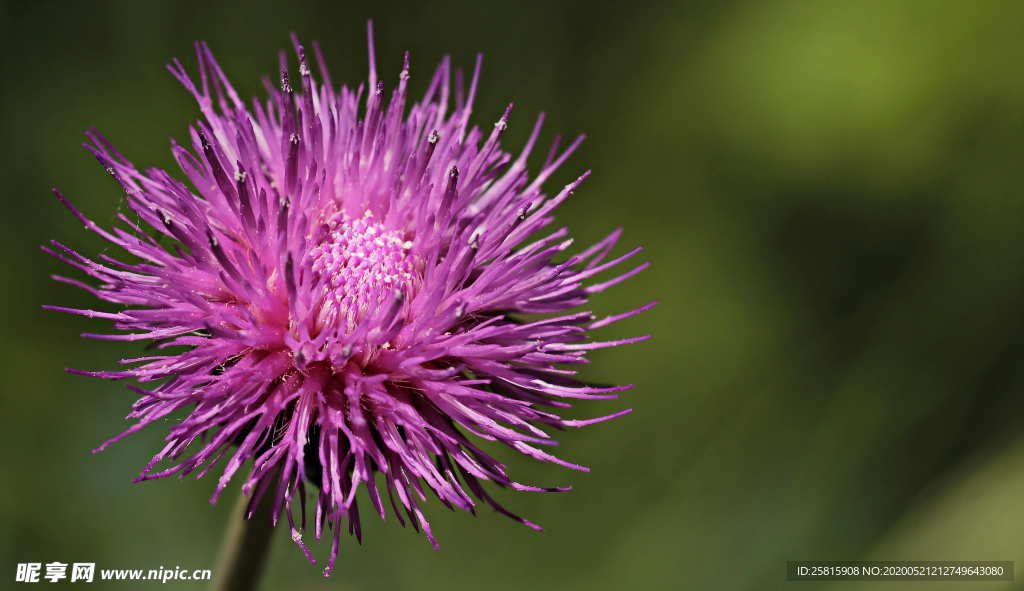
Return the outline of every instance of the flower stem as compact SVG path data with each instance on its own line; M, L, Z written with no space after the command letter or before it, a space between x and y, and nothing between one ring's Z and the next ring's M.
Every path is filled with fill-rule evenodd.
M273 495L265 494L254 511L251 520L245 517L249 499L246 495L240 492L235 506L232 511L220 552L211 589L215 591L252 591L258 588L274 529L270 520L270 513Z

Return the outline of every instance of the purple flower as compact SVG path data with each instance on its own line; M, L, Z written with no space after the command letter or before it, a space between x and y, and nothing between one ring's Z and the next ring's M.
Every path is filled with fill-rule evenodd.
M592 278L634 256L640 248L609 260L620 231L566 259L572 241L564 228L543 235L555 208L573 193L587 173L550 198L540 187L579 145L582 137L560 152L556 142L538 173L531 177L525 164L541 129L542 115L518 157L499 148L511 105L489 131L469 126L480 67L479 57L467 92L446 58L436 70L423 99L407 108L408 56L389 101L376 74L371 33L368 86L333 90L318 47L313 45L324 83L314 80L302 46L293 38L300 68L297 88L290 81L283 52L279 90L267 83L269 99L245 106L204 43L197 44L198 84L176 59L168 69L196 98L204 118L190 128L190 148L174 143L171 149L190 185L159 169L139 170L95 131L86 146L124 189L131 212L117 215L123 226L104 230L56 194L86 227L127 252L131 259L88 258L57 241L43 249L98 281L98 286L56 276L118 306L117 313L49 306L53 310L112 320L117 334L83 334L100 340L149 341L156 355L122 360L126 370L74 373L135 382L128 387L140 395L128 417L138 421L95 451L179 410L186 417L171 426L164 445L135 481L205 472L225 460L211 503L243 465L252 465L242 489L250 496L249 517L263 495L271 494L273 522L285 513L294 538L309 556L300 534L306 524L306 482L318 488L312 524L318 539L326 525L334 530L328 574L337 555L342 524L360 536L356 491L365 486L376 513L408 520L437 546L420 506L431 492L446 506L473 512L480 501L536 530L540 527L507 511L484 490L483 480L524 491L564 491L516 483L477 440L501 443L538 460L586 471L543 450L556 443L545 430L577 427L621 416L630 409L591 419L566 419L557 414L575 399L610 399L630 386L594 387L573 377L588 351L643 340L594 341L589 332L652 307L654 302L603 320L579 309L591 296L647 268L645 263L596 284Z

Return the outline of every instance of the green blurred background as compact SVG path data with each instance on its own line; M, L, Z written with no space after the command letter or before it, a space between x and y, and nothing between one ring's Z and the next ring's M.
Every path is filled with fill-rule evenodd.
M105 368L127 353L120 345L79 340L75 335L103 324L40 310L40 303L92 306L91 298L46 277L65 270L37 247L55 237L87 252L105 251L48 193L57 185L95 219L109 223L122 205L119 189L79 144L86 127L96 126L139 165L173 168L167 137L182 137L198 109L162 66L176 55L192 66L191 41L207 39L243 95L262 93L259 76L272 73L290 30L323 43L335 81L358 82L366 75L364 19L376 19L382 77L396 80L402 50L411 49L416 90L445 52L467 67L477 50L487 54L476 123L490 125L509 99L517 104L505 146L520 146L537 111L550 114L544 139L586 132L590 138L549 189L589 167L596 172L560 214L583 244L622 224L627 245L644 244L654 268L594 301L601 315L659 299L656 310L603 331L610 338L654 332L654 341L596 354L588 378L638 383L622 402L583 404L581 417L633 405L634 415L563 436L562 455L593 466L590 475L509 459L524 481L575 486L569 495L501 494L509 507L548 527L541 535L487 511L477 518L428 507L442 551L394 523L368 519L362 547L346 537L336 574L325 582L283 532L276 538L264 589L656 589L903 588L911 583L786 583L785 561L797 559L1016 560L1024 570L1024 311L1024 204L1019 187L1024 180L1024 4L1017 2L874 1L854 2L396 3L2 2L2 131L4 289L3 396L0 580L12 582L15 562L94 561L102 568L211 567L232 500L207 506L214 479L129 483L164 435L156 425L94 457L88 450L122 429L133 395L121 386L62 373L62 367ZM1011 583L971 583L970 589L1012 589ZM965 584L920 583L932 590L963 588Z

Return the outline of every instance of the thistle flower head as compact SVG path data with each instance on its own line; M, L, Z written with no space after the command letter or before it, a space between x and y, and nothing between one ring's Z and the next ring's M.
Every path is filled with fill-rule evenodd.
M555 443L548 431L584 425L625 414L629 409L594 419L562 419L571 399L609 399L629 386L595 387L573 377L588 351L641 340L595 341L590 331L645 310L654 303L603 320L579 309L593 295L643 270L643 264L597 284L592 278L634 256L638 249L608 261L620 233L572 255L566 228L545 233L555 208L572 194L586 174L549 197L540 187L579 145L579 139L559 152L557 142L535 176L527 171L527 160L542 126L540 116L523 150L514 156L499 147L511 106L489 130L469 124L480 68L479 57L466 92L446 58L434 73L423 99L407 107L408 55L389 100L375 72L371 34L369 83L356 89L333 88L317 47L322 83L313 77L304 48L293 38L300 76L294 85L282 52L279 87L268 84L268 99L245 105L205 45L197 43L198 81L176 59L168 68L196 99L203 117L190 128L188 147L174 143L171 150L188 184L159 169L139 170L95 131L86 146L123 188L130 212L118 214L121 223L105 230L74 208L58 191L58 198L90 229L130 256L89 258L56 241L43 249L99 283L56 277L118 307L110 312L47 306L56 310L111 320L118 333L82 336L117 341L150 341L158 354L123 360L124 370L77 373L124 381L140 396L129 415L136 423L95 451L175 412L184 417L169 428L165 444L135 480L220 471L212 503L241 468L249 469L242 489L250 495L249 515L262 497L271 495L273 520L285 515L295 540L304 548L307 484L315 487L312 525L318 539L326 526L334 531L328 574L338 552L341 527L361 535L356 493L365 486L376 513L409 522L437 545L421 507L430 492L446 506L473 512L481 502L529 526L540 528L501 507L481 483L529 491L568 490L520 484L477 443L503 444L535 459L586 471L544 450Z

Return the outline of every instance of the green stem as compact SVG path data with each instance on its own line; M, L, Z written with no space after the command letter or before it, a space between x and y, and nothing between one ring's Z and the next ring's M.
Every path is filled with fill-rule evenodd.
M216 569L213 573L212 591L253 591L258 588L266 560L274 527L271 523L269 514L271 509L273 495L268 491L262 498L251 519L246 519L245 514L249 498L240 492L238 500L232 511L227 529L222 544Z

